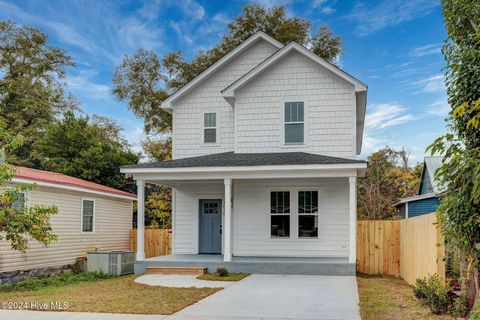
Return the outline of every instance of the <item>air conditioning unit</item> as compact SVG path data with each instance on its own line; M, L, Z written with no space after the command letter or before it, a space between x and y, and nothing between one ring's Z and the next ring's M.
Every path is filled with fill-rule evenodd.
M135 253L130 251L97 251L93 252L87 252L87 271L102 271L110 275L119 275L132 274L134 271Z

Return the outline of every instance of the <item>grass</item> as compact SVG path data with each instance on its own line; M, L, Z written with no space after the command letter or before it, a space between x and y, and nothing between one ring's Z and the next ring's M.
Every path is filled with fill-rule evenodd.
M207 273L197 277L197 279L203 280L216 281L239 281L250 275L251 274L245 273L229 273L229 274L225 276L221 276L216 273Z
M472 320L480 320L480 302L477 302L471 312L470 315L469 319Z
M107 279L113 277L103 272L84 272L82 273L65 273L55 276L36 279L24 280L14 284L9 284L0 286L0 292L20 291L37 290L41 288L50 287L57 287L80 282L90 282L99 280L103 279Z
M167 315L178 311L220 290L216 288L173 288L143 285L133 282L136 276L129 275L90 282L80 282L68 284L61 286L47 286L36 290L5 292L0 292L0 301L7 302L18 302L33 301L37 303L68 302L68 311L146 314L162 314Z
M451 320L455 318L447 315L435 315L425 306L418 300L414 296L412 288L405 282L401 279L394 277L384 277L361 275L357 277L360 299L360 303L361 315L363 320L375 320L379 319L400 320L406 319L413 320Z

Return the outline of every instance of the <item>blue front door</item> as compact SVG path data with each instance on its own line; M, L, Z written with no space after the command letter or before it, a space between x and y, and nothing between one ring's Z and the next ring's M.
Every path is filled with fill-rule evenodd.
M222 210L221 199L201 199L199 202L199 229L199 253L214 254L221 254L222 232L221 228L222 218Z

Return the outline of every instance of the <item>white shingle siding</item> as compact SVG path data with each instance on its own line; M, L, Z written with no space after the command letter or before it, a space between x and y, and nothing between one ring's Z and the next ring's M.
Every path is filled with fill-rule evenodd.
M132 200L126 200L94 195L87 193L62 190L38 186L29 192L28 205L56 205L59 211L58 215L53 215L50 219L54 234L58 235L58 240L53 242L47 247L34 240L30 240L29 247L26 253L11 250L9 241L4 240L0 241L0 272L16 270L25 270L42 267L53 266L61 266L74 263L77 257L86 256L86 251L95 248L103 250L129 250L130 244L130 231L132 224ZM81 208L82 198L88 198L95 199L95 233L81 233Z
M301 151L325 155L351 158L355 156L354 133L354 126L355 94L353 85L349 84L300 54L295 52L290 54L237 92L235 103L236 135L236 143L235 152L242 153L267 152L285 152L289 150ZM284 105L288 101L305 101L305 142L303 146L285 146L283 133Z
M215 198L222 199L224 190L223 184L217 183L202 182L200 183L183 183L179 186L175 188L175 212L173 217L175 228L173 232L174 242L173 252L176 254L198 254L199 224L199 199Z
M262 40L261 40L213 75L174 104L173 119L173 159L230 151L234 151L234 128L233 109L225 100L221 95L221 91L230 84L253 68L277 50L274 46ZM203 112L217 112L218 129L217 136L217 145L213 146L208 146L202 145L203 116Z
M307 179L269 180L235 180L233 192L233 228L232 232L233 254L237 256L330 257L348 257L349 239L348 221L349 215L348 178L338 178L336 179ZM270 239L270 230L269 191L274 190L288 191L292 189L306 191L319 190L319 237L315 239L297 239L296 234L296 228L298 216L292 213L291 220L291 239ZM223 199L223 182L215 183L184 183L176 189L176 208L174 218L175 229L173 233L175 254L198 254L199 224L199 212L198 205L199 199L215 197ZM290 196L293 203L293 197L297 197L297 193L292 191Z

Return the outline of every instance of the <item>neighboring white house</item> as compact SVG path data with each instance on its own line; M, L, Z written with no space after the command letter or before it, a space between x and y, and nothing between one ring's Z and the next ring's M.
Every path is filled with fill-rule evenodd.
M294 42L284 45L262 32L258 32L164 101L162 107L173 115L173 160L122 167L121 171L132 175L138 185L138 224L142 230L144 206L144 183L154 183L173 187L173 256L207 254L222 254L224 263L244 261L248 257L279 257L296 259L317 258L337 258L352 267L356 261L356 178L365 174L367 164L356 157L361 152L367 92L368 86ZM142 231L138 233L137 261L145 261Z
M129 250L130 242L130 230L132 226L132 220L133 200L136 200L136 195L126 192L76 178L57 173L15 166L16 174L12 180L12 184L37 184L33 189L23 193L26 205L43 205L48 206L55 205L58 209L58 214L51 216L50 220L54 233L58 236L58 240L53 242L47 247L34 240L29 241L29 247L25 253L12 250L8 241L4 240L0 241L0 272L19 270L28 270L47 267L58 267L74 263L76 258L86 256L86 252L97 248L103 250ZM20 206L22 202L17 202L12 206Z

